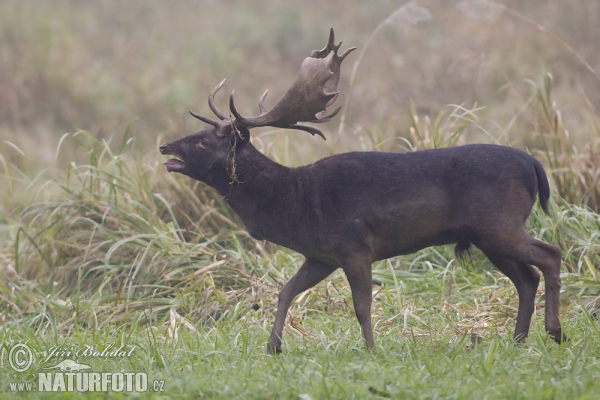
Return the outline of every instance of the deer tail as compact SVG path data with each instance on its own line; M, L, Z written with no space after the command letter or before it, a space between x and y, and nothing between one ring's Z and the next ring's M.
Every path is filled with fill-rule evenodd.
M550 197L550 189L548 179L544 169L540 162L536 159L533 164L538 184L538 193L540 205L543 211L549 216L548 201Z

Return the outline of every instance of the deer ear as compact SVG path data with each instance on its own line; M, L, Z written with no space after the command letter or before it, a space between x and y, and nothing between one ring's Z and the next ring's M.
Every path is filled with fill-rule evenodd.
M236 130L231 132L230 136L231 140L231 146L236 148L236 150L239 150L246 146L249 141L250 137L250 130L244 127L241 127Z

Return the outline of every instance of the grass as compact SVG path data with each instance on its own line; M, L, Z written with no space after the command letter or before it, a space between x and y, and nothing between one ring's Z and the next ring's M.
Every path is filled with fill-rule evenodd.
M141 319L132 325L116 326L105 324L83 326L79 324L67 333L41 336L25 326L17 331L2 330L0 338L4 344L22 342L42 351L52 344L69 348L90 345L103 348L110 343L136 349L131 357L113 360L79 357L78 362L91 364L95 371L145 371L151 380L165 381L161 398L408 398L593 398L599 389L600 363L597 356L600 349L600 326L578 305L569 307L572 311L563 316L563 323L572 340L568 345L555 345L544 332L540 315L535 317L531 336L523 346L514 346L503 326L515 309L509 306L496 315L497 306L491 308L491 315L496 314L480 332L493 331L490 335L476 340L468 334L463 324L469 317L464 314L465 303L474 308L473 290L480 296L493 293L490 289L473 288L469 282L471 272L457 270L454 301L447 302L442 295L436 299L431 293L443 291L443 281L437 272L425 273L417 280L397 278L405 284L403 293L388 289L376 302L374 315L377 349L373 352L366 351L357 324L351 314L341 309L334 313L325 309L327 302L322 295L307 309L294 306L286 334L284 355L276 357L266 356L265 349L272 309L263 307L257 311L243 303L236 303L218 319L194 324L192 330L169 316L150 322L140 314ZM2 380L6 390L8 381L31 381L31 373L15 374L3 368ZM385 318L384 311L403 304L405 308L398 318ZM498 285L493 274L484 274L483 280L491 286ZM56 313L53 319L58 321L67 311ZM177 339L170 330L173 319L177 333ZM348 290L338 278L341 292ZM156 394L146 393L141 397L151 397ZM318 296L315 291L306 297Z
M37 382L37 374L69 356L46 359L51 349L131 348L130 357L70 357L97 372L145 372L151 381L164 381L164 391L138 394L150 398L491 398L595 398L600 390L600 288L599 284L600 238L597 94L587 92L593 77L595 31L588 33L598 6L591 2L562 17L561 2L550 1L532 17L529 2L511 3L491 22L470 2L479 15L457 18L461 9L445 8L441 19L439 5L425 0L406 9L433 17L414 28L394 3L381 2L367 10L357 3L341 12L334 1L319 13L292 2L259 10L244 3L212 4L198 16L195 2L174 4L131 2L117 13L110 2L100 5L1 3L0 34L7 44L0 61L8 79L0 77L0 100L10 106L0 112L0 169L0 357L0 397L12 397L10 382ZM553 343L543 329L544 284L540 285L530 337L518 347L512 341L518 297L514 286L475 249L468 263L456 263L452 247L437 247L373 264L373 318L377 349L366 351L345 277L339 272L294 300L284 332L283 355L266 356L266 344L275 313L278 291L297 270L303 257L280 247L250 239L237 218L213 189L165 171L157 151L162 132L191 132L179 119L183 108L197 103L225 75L232 78L243 103L255 104L252 94L262 92L273 76L293 75L299 61L332 25L349 46L366 42L352 72L352 97L344 109L344 136L331 132L326 143L274 130L253 133L253 143L264 153L286 165L302 165L329 154L352 150L408 151L486 141L527 149L544 163L554 189L548 217L536 205L526 227L533 235L563 249L561 321L571 341L560 346ZM37 356L30 370L18 373L9 365L10 349L17 343L29 345ZM127 393L96 393L97 398L126 398ZM32 398L64 396L32 392L21 395ZM274 97L289 81L273 83ZM478 51L487 62L472 62ZM63 135L77 125L89 128ZM465 54L452 43L471 48ZM227 36L217 28L229 26ZM350 83L341 81L342 94Z

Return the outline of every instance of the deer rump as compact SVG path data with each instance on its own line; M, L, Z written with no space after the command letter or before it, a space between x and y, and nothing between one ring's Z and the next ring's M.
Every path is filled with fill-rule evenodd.
M362 251L370 251L373 261L411 253L430 246L455 243L458 256L472 244L479 245L488 237L501 235L504 230L511 235L516 227L521 228L529 215L538 192L542 208L547 212L549 189L546 175L539 161L524 152L504 146L475 144L458 147L428 150L408 153L357 152L336 155L322 159L310 165L294 169L278 193L288 193L297 208L288 209L286 213L272 212L272 217L282 217L278 224L271 220L268 226L277 230L263 229L252 221L244 221L249 231L255 238L268 240L295 250L308 257L331 263L331 254L347 254Z

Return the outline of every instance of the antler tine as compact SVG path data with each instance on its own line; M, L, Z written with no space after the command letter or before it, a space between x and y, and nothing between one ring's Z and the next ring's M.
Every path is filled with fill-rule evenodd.
M265 107L264 106L264 102L266 98L268 93L268 88L263 94L259 100L258 107L259 105L259 110L261 114L261 115L266 113L267 111Z
M214 101L214 97L215 95L223 85L225 81L225 78L212 90L208 97L208 102L209 106L214 113L221 120L215 120L195 113L191 111L188 112L194 117L202 121L215 127L216 129L217 135L222 136L226 134L224 130L226 128L230 125L231 121L224 113L219 110Z
M340 106L331 113L330 114L318 117L318 119L309 121L307 122L316 123L322 123L327 122L333 118L341 109L341 106Z
M311 134L320 136L323 140L326 140L326 138L322 132L317 128L307 125L300 124L296 124L285 128L299 130L302 130Z
M234 103L234 92L236 91L232 91L230 95L230 99L229 104L230 110L238 124L245 119L237 110Z
M208 102L209 106L213 112L219 119L224 120L228 119L227 115L220 111L216 105L214 101L214 97L215 95L223 85L227 79L223 79L211 92L208 98Z
M200 120L217 128L217 127L221 126L222 122L218 121L206 117L200 116L202 115L197 114L190 110L189 113L194 117Z
M341 63L346 57L349 54L353 51L357 49L356 47L351 47L346 50L338 57L340 62ZM341 45L342 42L339 43L338 48L340 44Z
M337 52L342 43L341 41L338 45L335 45L335 36L333 28L331 28L330 31L330 35L328 41L328 43L323 49L319 50L313 50L311 53L311 57L316 58L324 58L332 51Z

